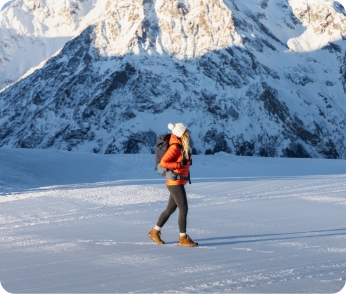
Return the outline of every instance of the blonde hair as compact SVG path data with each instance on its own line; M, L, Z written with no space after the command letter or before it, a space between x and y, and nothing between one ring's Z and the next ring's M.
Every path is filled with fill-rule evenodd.
M189 159L189 152L190 148L189 143L189 132L186 130L184 134L180 137L180 139L182 143L183 151L186 159Z

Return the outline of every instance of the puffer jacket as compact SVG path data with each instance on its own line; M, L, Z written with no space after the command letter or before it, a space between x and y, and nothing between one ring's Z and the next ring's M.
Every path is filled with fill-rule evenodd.
M181 146L181 142L178 137L173 134L172 133L169 143L170 146L162 158L160 162L160 165L165 168L172 170L176 173L182 176L187 178L189 174L189 172L191 156L190 155L190 159L185 166L180 167L180 163L183 159L182 149L177 145ZM166 185L170 186L183 185L184 185L189 181L185 180L176 180L167 179L166 181Z

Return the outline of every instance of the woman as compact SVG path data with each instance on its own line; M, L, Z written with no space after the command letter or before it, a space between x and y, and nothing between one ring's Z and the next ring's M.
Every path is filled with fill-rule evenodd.
M198 245L198 243L192 241L190 237L186 233L186 222L188 210L188 206L185 188L184 186L189 180L189 169L192 162L189 144L189 133L185 125L181 123L173 124L169 123L168 127L172 132L169 143L169 147L160 162L161 166L170 170L179 175L181 179L175 180L167 178L166 185L170 194L167 207L161 214L155 227L148 233L148 237L158 244L164 244L160 237L161 235L161 229L170 217L175 211L177 207L179 208L178 225L179 225L180 235L178 246L184 246L193 247Z

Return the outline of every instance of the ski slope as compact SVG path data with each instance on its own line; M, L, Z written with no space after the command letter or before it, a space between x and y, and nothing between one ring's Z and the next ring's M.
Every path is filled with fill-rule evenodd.
M154 244L146 235L154 225L160 213L165 207L168 195L164 182L153 169L153 156L143 154L123 155L101 155L45 150L11 149L0 148L0 281L3 288L9 293L150 293L157 292L193 293L216 292L243 293L337 293L345 286L346 272L346 160L336 160L239 157L223 153L210 156L200 155L194 157L191 171L193 184L186 186L189 199L188 234L201 245L196 248L178 248L177 211L163 229L162 239L167 243L161 246Z

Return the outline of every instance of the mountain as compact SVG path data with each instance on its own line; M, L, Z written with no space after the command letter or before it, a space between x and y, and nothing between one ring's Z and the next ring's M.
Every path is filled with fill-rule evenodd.
M6 0L4 4L3 0L1 3L0 1L0 11L4 10L6 8L12 4L15 0L11 0L13 1L7 1L6 3Z
M67 1L39 0L19 0L15 1L11 1L5 5L0 15L0 89L10 85L17 80L33 67L37 66L62 48L66 42L71 40L72 37L79 35L81 31L94 15L98 15L97 7L95 7L96 0L81 1L77 0Z
M0 147L44 148L101 153L147 153L153 151L157 134L166 132L168 122L185 122L191 131L194 153L209 154L222 151L239 155L262 156L346 158L346 144L345 135L346 113L345 95L346 91L346 12L341 2L321 0L310 3L298 1L263 0L255 3L239 3L232 0L196 0L174 1L153 0L101 1L65 1L73 8L61 15L57 13L59 6L52 1L24 0L15 2L1 13L3 20L16 10L24 25L24 16L31 15L40 7L40 13L48 13L43 27L52 34L41 47L51 58L39 60L23 53L27 39L21 37L9 44L38 67L30 69L24 76L18 70L15 59L7 57L8 66L17 70L18 81L1 90ZM65 31L70 30L70 36L61 38L62 43L66 42L61 50L55 40L59 38L54 24L65 24ZM11 32L2 25L1 31Z

